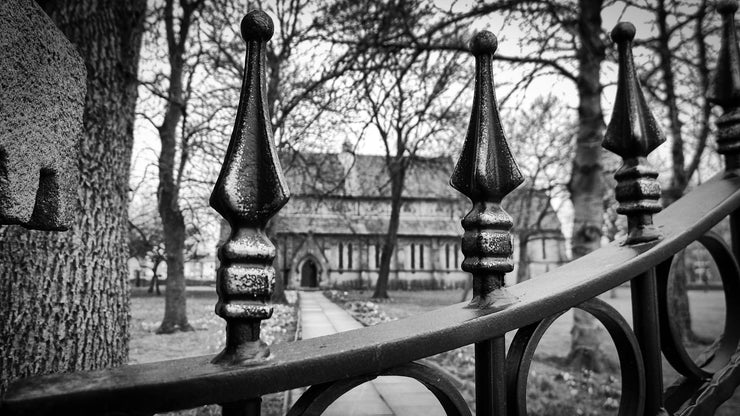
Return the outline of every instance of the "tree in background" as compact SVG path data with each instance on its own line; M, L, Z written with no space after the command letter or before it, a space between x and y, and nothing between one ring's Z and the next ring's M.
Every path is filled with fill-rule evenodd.
M0 245L0 274L2 285L0 336L1 362L0 393L12 379L36 374L95 369L123 364L127 360L129 319L127 273L127 187L137 92L137 71L146 4L144 0L60 0L38 2L77 48L84 59L88 74L83 122L85 131L79 136L80 156L79 162L80 178L75 216L69 231L62 233L31 231L15 226L0 227L0 241L14 243Z
M151 228L151 224L137 225L129 220L129 256L141 260L147 260L151 263L152 277L149 283L148 293L154 293L156 288L156 295L160 297L161 293L159 283L159 266L166 260L166 255L162 236L161 227ZM137 276L136 285L138 288L140 276Z
M287 157L281 157L283 170L306 169L301 173L311 181L321 182L322 178L311 177L317 172L311 161L302 157L300 150L328 151L332 142L326 138L341 135L334 127L347 117L340 112L346 107L344 98L350 90L338 81L355 65L356 51L348 49L339 50L318 39L321 16L314 17L316 3L309 0L277 0L256 6L271 15L275 23L275 34L266 48L267 101L277 148ZM210 152L211 161L217 168L222 161L237 105L243 71L246 44L241 39L236 24L248 11L246 7L228 0L214 0L207 4L204 12L203 41L206 46L204 63L218 88L211 89L209 105L219 109L226 121L217 123L214 133L224 138ZM278 272L271 302L286 303L283 277ZM273 238L270 222L265 232Z
M167 215L180 231L187 222L205 223L207 217L216 223L207 201L222 161L236 109L244 68L245 44L239 34L239 23L248 10L247 4L224 0L168 2L157 11L154 28L165 34L154 33L154 40L145 46L152 58L146 62L147 67L145 84L149 99L140 116L155 126L163 144L159 159L158 164L170 163L173 169L160 169L160 187L158 191L161 209L167 208ZM338 87L333 83L354 63L352 51L324 51L317 43L310 1L280 0L259 5L275 18L276 33L267 50L268 100L278 147L297 148L316 147L327 150L325 138L334 123L325 117L336 118L342 103L337 97ZM284 302L282 279L277 278L273 301ZM170 303L179 311L185 311L185 296L175 296ZM167 54L157 53L158 48L165 48L157 38L167 38ZM169 69L169 73L162 73L162 63ZM179 75L180 84L170 82ZM173 244L173 248L178 250L181 245ZM171 7L175 13L165 13ZM172 209L175 199L179 205ZM164 104L150 105L163 100Z
M360 52L356 57L357 66L352 73L354 108L362 122L362 129L358 137L370 136L378 138L383 152L391 203L388 227L382 243L378 277L373 295L375 299L388 298L388 281L392 256L396 248L406 175L420 157L444 154L448 152L455 136L462 135L466 116L461 98L472 79L465 70L463 56L459 51L451 53L389 46L390 40L412 42L404 32L410 27L424 28L433 11L429 4L418 1L411 2L378 1L361 3L349 2L337 2L325 10L325 15L333 17L325 22L326 39L336 45L346 45Z
M148 293L153 293L156 289L156 295L161 295L159 284L159 268L166 260L165 239L161 219L145 214L129 219L129 250L130 256L146 262L151 266L152 278L149 283ZM199 239L202 233L196 223L189 223L186 229L186 236L184 254L185 261L196 260L206 257L198 253Z
M514 213L512 231L517 235L519 256L516 281L521 282L530 279L528 251L530 241L534 237L541 236L544 231L543 222L548 216L556 214L552 204L558 199L563 200L568 197L566 189L569 174L561 168L569 162L573 150L573 135L575 124L567 109L559 99L552 95L537 97L529 107L516 116L505 117L511 121L506 131L510 137L515 137L511 144L512 153L516 155L526 184L516 191L517 198L509 198L514 203L505 205L507 212Z
M197 130L187 123L188 102L192 94L199 57L198 52L193 53L190 49L195 49L191 37L205 0L177 0L165 0L163 7L156 12L160 24L164 24L164 36L166 43L168 73L158 73L157 79L146 83L150 92L164 100L162 123L156 123L152 118L148 118L155 126L159 135L161 145L158 160L159 183L157 191L158 209L161 218L167 273L164 316L157 333L161 334L194 330L187 320L186 297L186 285L184 272L186 229L185 217L182 212L180 195L186 168L188 164L193 145L192 140Z

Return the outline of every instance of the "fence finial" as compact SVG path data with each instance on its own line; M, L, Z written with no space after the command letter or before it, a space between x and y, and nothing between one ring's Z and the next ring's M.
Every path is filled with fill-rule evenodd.
M468 197L473 204L473 208L461 222L465 231L462 241L462 250L465 257L461 268L473 275L473 299L470 306L482 307L502 307L514 301L504 287L504 274L513 270L513 243L510 231L513 224L512 218L502 208L500 204L503 198L521 184L524 180L507 144L500 121L494 91L492 71L492 58L497 46L496 36L486 30L476 34L471 42L470 49L476 60L476 74L474 100L469 127L458 162L454 169L450 182L453 187Z
M735 13L738 9L737 0L724 0L717 3L717 10L723 17L721 45L715 71L711 80L707 99L723 108L724 114L716 120L718 128L717 138L718 152L725 156L726 170L740 168L740 135L737 130L740 123L740 51L738 47L734 17Z
M619 66L618 85L612 118L607 128L603 143L603 147L622 157L623 164L614 176L617 181L616 198L619 203L617 213L628 215L629 231L626 244L636 244L654 240L660 237L659 231L653 226L652 215L663 209L660 203L661 189L657 179L658 173L648 164L646 156L665 141L665 137L651 113L645 99L635 70L632 53L632 44L635 34L635 28L631 23L621 22L613 30L611 36L613 41L617 43L619 55Z
M272 316L272 308L264 304L270 297L274 285L275 273L272 262L276 254L275 247L265 234L264 230L269 219L287 203L289 194L274 144L266 97L265 62L266 43L273 34L273 22L264 12L257 10L247 14L241 23L242 35L247 43L246 66L235 125L222 168L210 199L210 205L227 220L231 227L231 234L219 251L220 266L217 275L217 288L219 299L215 312L227 321L227 338L225 348L214 361L220 363L242 363L269 356L269 349L260 339L260 321Z

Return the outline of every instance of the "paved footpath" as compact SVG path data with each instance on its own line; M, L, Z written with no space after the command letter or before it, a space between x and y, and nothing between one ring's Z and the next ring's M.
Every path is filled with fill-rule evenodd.
M329 407L323 414L327 416L368 416L372 415L427 416L445 415L443 409L433 394L417 381L405 377L385 376L359 386L347 393ZM329 300L320 292L300 291L299 295L302 338L307 339L363 327L349 313ZM293 395L293 401L297 400L298 394Z

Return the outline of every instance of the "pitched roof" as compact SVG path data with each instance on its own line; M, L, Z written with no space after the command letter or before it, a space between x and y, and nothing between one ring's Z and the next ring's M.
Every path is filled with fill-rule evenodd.
M366 155L353 156L349 153L311 153L283 152L280 157L294 201L302 198L333 199L379 198L390 199L390 186L384 156ZM279 233L363 234L380 235L388 232L388 216L362 212L359 216L338 212L334 215L320 215L316 213L286 214L284 210L273 222L274 230ZM454 161L448 157L418 159L412 163L406 177L403 199L409 203L416 199L442 199L458 207L460 212L467 212L470 202L448 184ZM545 192L525 186L517 189L505 198L502 205L514 220L514 229L538 229L545 232L560 232L561 225ZM437 236L459 236L463 231L458 218L451 220L448 212L444 215L414 216L402 215L398 235Z
M292 195L328 195L356 197L390 197L391 192L385 157L377 155L353 155L349 153L314 153L294 152L281 152L280 158ZM453 165L452 159L446 156L438 158L419 158L411 163L405 179L404 198L434 198L457 199L460 195L448 184Z

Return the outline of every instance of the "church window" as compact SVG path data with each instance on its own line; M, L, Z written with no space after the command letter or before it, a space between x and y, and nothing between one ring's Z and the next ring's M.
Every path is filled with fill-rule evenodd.
M455 267L456 269L459 265L459 248L457 244L455 244L454 247L454 259Z
M449 244L446 244L445 247L445 259L446 269L450 269L450 255L449 251L450 247Z
M542 251L542 260L544 260L547 258L546 253L546 243L545 238L543 238L541 239Z
M415 267L415 246L416 245L412 244L410 246L410 268L413 270Z
M351 243L347 245L347 259L348 269L352 269L353 265L352 264L353 256L352 249L352 245Z
M288 264L287 245L287 240L284 240L283 243L283 260L283 264L282 266L284 269L289 267L286 265Z
M380 267L380 259L382 247L380 244L376 244L375 261L375 267L378 268Z
M419 267L420 269L424 269L424 245L422 244L420 245L419 246Z
M339 257L339 269L342 269L344 266L344 247L342 243L339 243L338 251Z

